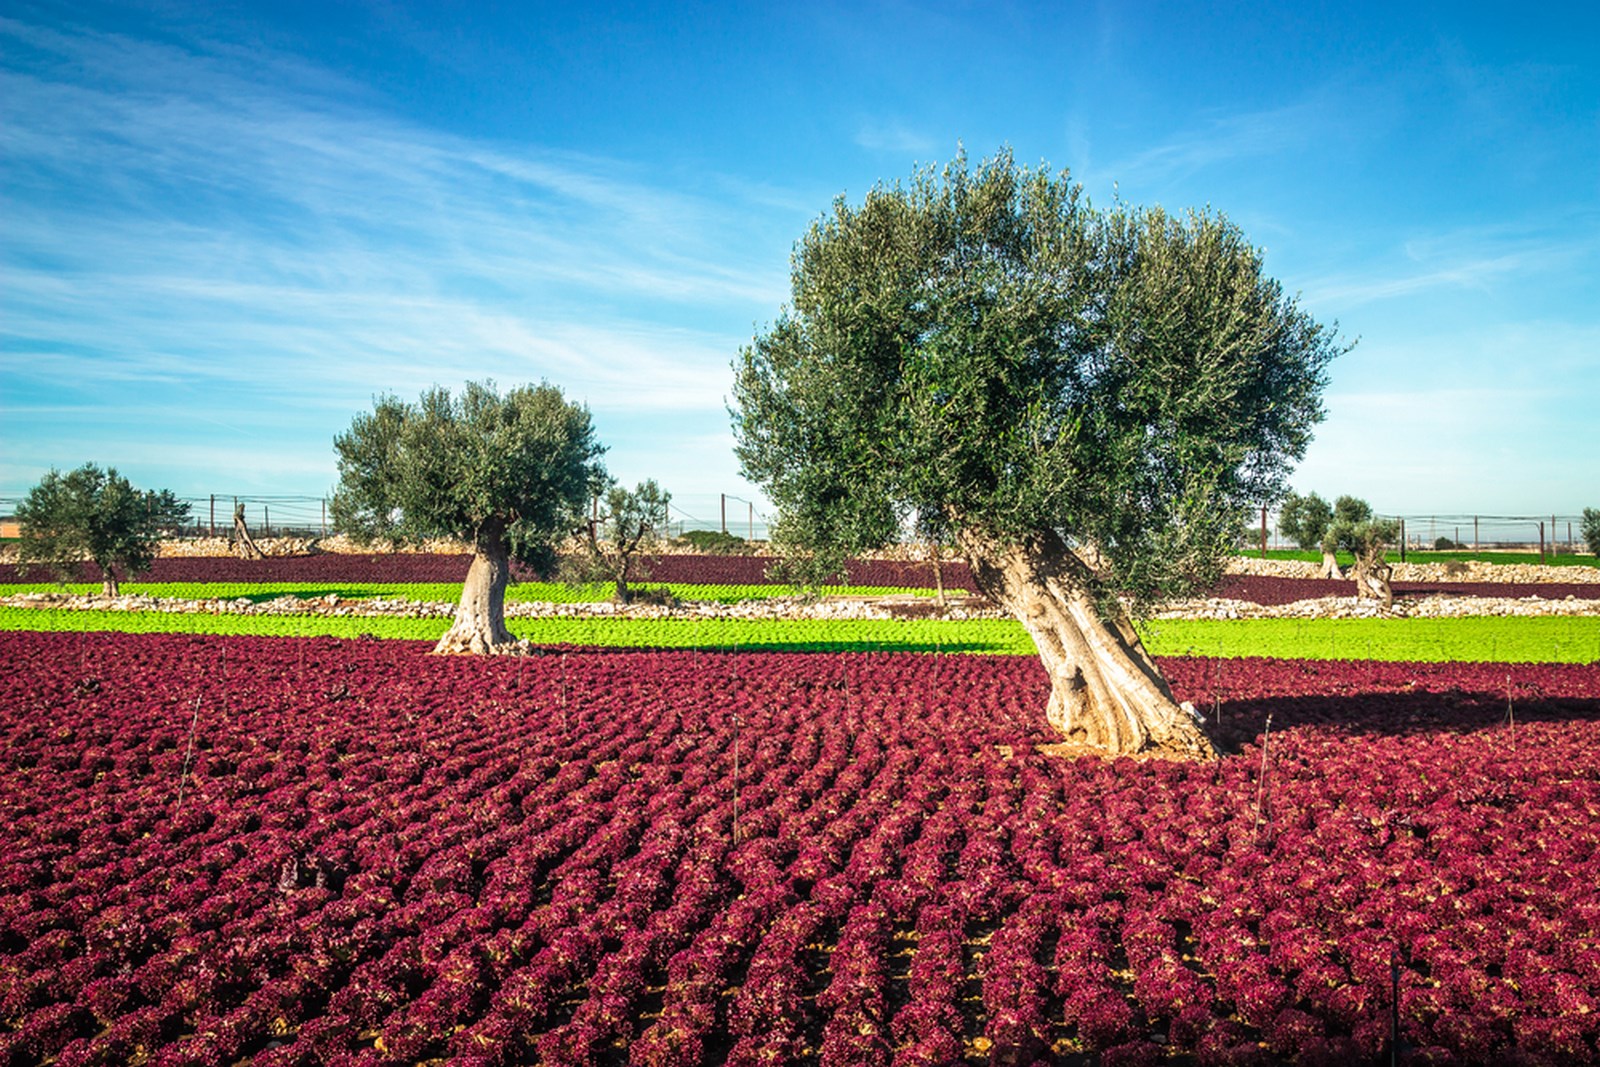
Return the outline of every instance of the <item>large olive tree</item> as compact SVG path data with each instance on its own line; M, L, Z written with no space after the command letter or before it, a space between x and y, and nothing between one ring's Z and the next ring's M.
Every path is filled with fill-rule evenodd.
M504 624L504 599L512 558L544 571L554 569L556 545L579 527L590 484L600 477L601 446L595 441L587 408L566 401L560 389L548 384L518 387L501 396L491 383L469 383L457 398L444 388L429 389L415 405L387 395L376 400L374 411L356 416L349 431L335 438L340 482L330 505L336 529L361 541L386 539L405 544L442 536L462 539L475 548L453 624L435 648L438 653L501 653L521 648Z
M1326 366L1341 347L1264 273L1261 256L1226 219L1207 212L1174 217L1158 209L1093 209L1078 187L1047 169L1018 168L1005 152L972 170L963 156L940 172L925 169L907 185L878 186L857 206L840 199L797 243L792 266L792 304L737 359L732 415L742 468L779 506L775 540L825 573L845 555L877 549L910 524L944 531L967 557L979 588L1011 610L1029 629L1052 681L1047 718L1067 739L1104 752L1203 757L1214 752L1193 710L1178 705L1117 597L1129 597L1134 615L1165 598L1208 587L1218 579L1245 511L1280 496L1291 462L1302 455L1320 411Z
M114 596L119 592L118 568L128 575L148 570L155 559L163 529L183 524L191 506L175 497L171 490L139 491L114 468L105 469L89 463L64 475L52 468L16 508L20 531L19 558L24 564L42 566L66 581L86 560L100 570L103 595Z

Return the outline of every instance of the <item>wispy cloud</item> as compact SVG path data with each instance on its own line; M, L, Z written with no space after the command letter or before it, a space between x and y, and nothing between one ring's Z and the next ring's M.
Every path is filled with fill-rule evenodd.
M857 145L868 150L895 153L929 153L940 144L933 136L914 129L899 120L872 119L863 121L858 128L854 139Z
M1530 233L1505 227L1482 227L1416 235L1390 247L1388 254L1368 261L1359 272L1344 272L1310 280L1304 285L1304 295L1313 305L1335 311L1434 290L1487 290L1512 278L1537 276L1565 269L1585 258L1600 257L1600 237L1582 232L1581 223L1576 234L1571 229L1559 236L1550 232Z
M1296 152L1326 126L1330 116L1326 101L1319 97L1271 109L1213 114L1156 145L1110 165L1104 172L1111 178L1139 187L1159 187L1177 182L1205 168L1248 159Z
M40 390L214 384L213 402L280 400L349 409L350 397L489 376L508 382L549 377L594 403L636 411L695 408L720 416L730 360L750 323L773 314L786 295L784 250L751 232L727 187L715 197L673 188L615 161L474 141L389 118L358 90L292 60L197 45L188 49L98 34L45 31L0 21L0 36L34 59L0 73L0 148L8 159L2 255L9 295L0 368Z

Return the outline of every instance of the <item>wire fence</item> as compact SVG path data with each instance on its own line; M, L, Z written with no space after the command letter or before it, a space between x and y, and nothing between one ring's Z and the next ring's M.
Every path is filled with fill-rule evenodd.
M1521 551L1569 554L1587 551L1582 532L1582 515L1551 513L1544 515L1409 514L1383 514L1378 517L1396 520L1401 524L1401 539L1406 551L1454 550L1459 551ZM1272 509L1262 511L1267 546L1272 549L1298 548L1278 532L1278 513ZM1248 548L1260 548L1261 527L1254 527L1246 540Z
M327 498L315 496L231 494L178 498L190 508L188 522L167 531L176 536L211 537L228 536L233 531L235 509L242 506L245 524L252 537L326 537L334 532ZM770 520L753 501L729 494L694 498L691 512L671 503L665 533L676 538L693 531L720 532L755 541L765 541L770 535ZM0 536L14 537L20 534L13 516L23 497L0 497Z
M1395 514L1381 516L1401 521L1406 551L1439 550L1585 552L1581 515L1555 512L1547 515ZM236 508L242 506L246 525L253 537L295 536L320 537L333 533L327 498L311 496L239 494L212 494L181 499L190 506L189 522L169 532L181 536L229 536ZM731 494L692 497L684 508L675 500L670 504L665 533L675 538L694 531L720 532L753 541L766 541L771 535L771 520L754 501ZM1241 547L1260 549L1264 535L1267 549L1297 548L1280 534L1277 510L1269 508L1255 516ZM0 536L18 536L13 514L22 497L0 497Z

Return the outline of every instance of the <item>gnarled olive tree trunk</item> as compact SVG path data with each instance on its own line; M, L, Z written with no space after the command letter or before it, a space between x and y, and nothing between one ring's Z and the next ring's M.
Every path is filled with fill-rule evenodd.
M504 599L510 573L509 559L505 542L505 522L491 519L480 526L475 541L475 549L452 625L435 646L434 654L499 654L520 652L525 646L506 629L504 619Z
M1189 706L1178 703L1125 615L1103 620L1090 590L1093 576L1088 565L1052 533L1031 536L1020 543L1000 543L967 533L959 539L980 589L1015 615L1031 634L1052 683L1046 719L1066 740L1114 755L1143 755L1179 759L1210 759L1217 755L1200 718Z
M1393 569L1385 560L1381 545L1376 550L1358 552L1349 576L1355 580L1357 598L1379 600L1386 611L1393 609L1393 595L1390 581Z
M1335 552L1323 548L1322 553L1322 562L1318 574L1319 578L1341 580L1345 577L1338 564Z
M258 560L264 558L264 554L252 539L246 522L244 505L240 504L235 506L234 517L234 550L241 558L249 560Z
M119 584L118 579L111 565L107 564L99 564L102 571L102 596L115 597L119 595Z

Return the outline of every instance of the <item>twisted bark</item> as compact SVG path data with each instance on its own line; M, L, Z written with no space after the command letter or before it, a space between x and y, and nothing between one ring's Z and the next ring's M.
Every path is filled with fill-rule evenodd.
M244 505L240 504L235 506L234 515L234 549L241 558L249 560L256 560L264 558L264 554L251 538L246 521Z
M503 520L490 520L480 526L475 541L475 549L452 625L435 646L433 654L502 654L522 652L523 644L509 632L504 623L504 598L510 574L509 560L504 536L506 525Z
M1124 613L1105 620L1091 594L1094 575L1089 565L1053 533L1035 535L1019 543L997 542L969 532L959 538L979 588L1018 618L1031 634L1052 683L1046 711L1047 720L1067 741L1104 752L1107 756L1136 755L1181 759L1212 759L1217 754L1192 706L1179 704Z
M1386 611L1392 609L1393 595L1390 581L1393 569L1384 558L1381 545L1374 551L1359 552L1349 575L1355 581L1357 599L1378 599Z

